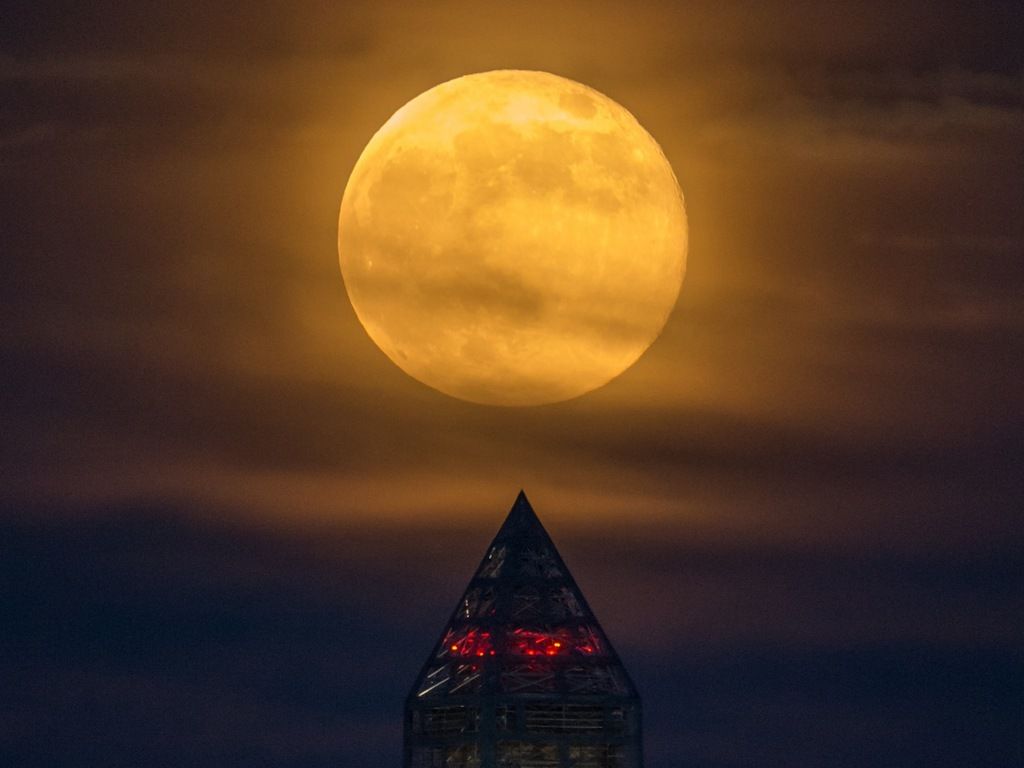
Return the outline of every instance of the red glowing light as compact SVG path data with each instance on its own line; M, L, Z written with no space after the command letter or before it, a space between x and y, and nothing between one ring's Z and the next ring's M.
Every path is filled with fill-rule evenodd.
M565 656L575 653L589 655L598 653L599 646L598 641L592 630L586 627L578 627L545 631L523 628L518 628L511 631L506 640L506 648L512 654L530 657L537 656L546 656L550 657Z
M566 630L558 630L554 632L546 632L522 628L518 628L512 631L507 639L507 648L512 654L527 656L556 656L565 654L568 650L568 639Z
M572 655L593 655L602 653L603 644L593 628L584 625L547 630L520 627L513 629L506 634L502 646L505 652L515 656L530 657L566 657ZM444 655L457 658L497 656L497 652L492 632L478 627L465 627L448 633L442 646Z
M482 657L489 655L495 655L490 632L469 627L461 637L456 636L448 647L451 656L469 657L471 656Z

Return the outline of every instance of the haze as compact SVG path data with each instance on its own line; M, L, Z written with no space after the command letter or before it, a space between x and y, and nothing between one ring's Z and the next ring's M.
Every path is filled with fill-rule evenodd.
M85 753L106 767L168 760L194 766L241 764L391 766L397 764L401 698L484 547L520 488L525 488L646 698L648 765L1008 765L1020 762L1022 582L1024 285L1024 24L1019 3L721 3L309 4L266 1L240 11L217 5L36 4L7 14L0 28L0 242L4 528L0 556L16 631L5 633L0 675L11 692L0 742L10 765L71 765ZM662 334L633 368L590 396L559 405L509 411L459 402L409 379L367 339L347 300L335 256L341 190L363 146L400 103L453 76L505 67L552 71L613 96L659 141L685 190L691 238L682 299Z

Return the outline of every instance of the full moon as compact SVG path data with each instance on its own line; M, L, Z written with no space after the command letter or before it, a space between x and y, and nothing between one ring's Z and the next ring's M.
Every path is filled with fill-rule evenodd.
M419 381L456 398L489 405L524 406L563 401L599 388L631 366L657 338L677 300L685 270L687 227L683 198L672 168L657 143L625 108L588 86L544 72L507 70L468 75L435 86L401 107L372 137L353 169L341 202L338 242L341 269L352 306L369 336L396 365Z

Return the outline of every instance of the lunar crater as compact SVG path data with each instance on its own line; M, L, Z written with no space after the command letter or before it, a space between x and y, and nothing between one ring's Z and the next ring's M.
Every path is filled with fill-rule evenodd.
M627 110L592 89L544 72L504 71L465 76L426 91L396 113L370 141L353 170L343 197L339 221L339 257L348 295L369 336L403 371L447 394L475 402L500 405L533 405L569 399L600 387L631 365L657 337L676 300L686 265L686 214L674 174L658 145Z

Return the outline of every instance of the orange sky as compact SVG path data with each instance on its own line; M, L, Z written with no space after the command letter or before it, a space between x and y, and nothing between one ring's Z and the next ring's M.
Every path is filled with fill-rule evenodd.
M779 4L586 4L349 4L342 8L265 4L241 17L221 10L89 12L30 36L31 13L7 31L0 72L8 106L0 137L6 227L1 241L14 269L2 291L9 393L3 404L9 444L6 492L14 499L174 498L286 519L461 517L504 508L522 486L549 515L573 525L627 516L639 525L697 536L948 545L950 537L980 544L1019 534L1012 511L1020 497L1008 453L1021 425L1022 92L1020 52L1003 33L1009 11L976 16L955 6L866 4L841 9L796 2ZM451 400L405 377L368 340L347 301L335 254L337 207L349 172L368 138L398 106L435 83L464 73L502 67L545 69L592 85L626 106L661 143L686 193L691 235L689 266L680 301L663 334L635 367L603 389L574 402L504 411Z
M909 765L1003 767L1021 763L1024 457L1024 19L1020 2L959 3L951 0L614 2L131 3L38 1L6 9L0 27L0 583L2 593L0 763L7 765L260 765L365 768L399 764L402 696L515 495L523 487L644 695L647 768L740 765ZM685 193L690 230L687 278L665 330L636 365L604 388L573 401L539 408L500 409L453 400L405 376L367 337L348 302L336 251L339 201L350 171L370 136L401 104L435 84L469 72L509 67L546 70L590 85L628 108L664 148Z

